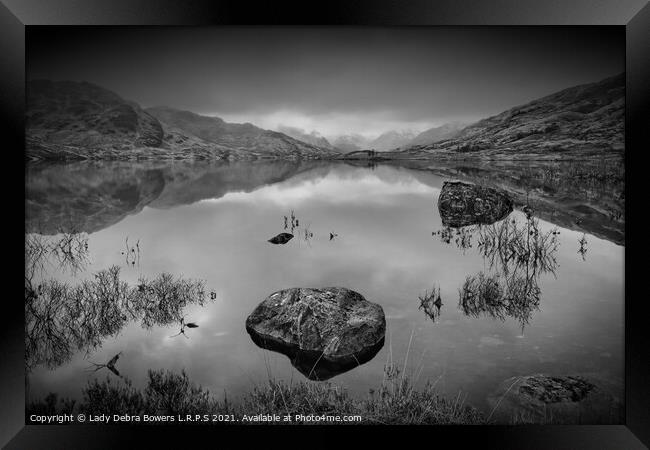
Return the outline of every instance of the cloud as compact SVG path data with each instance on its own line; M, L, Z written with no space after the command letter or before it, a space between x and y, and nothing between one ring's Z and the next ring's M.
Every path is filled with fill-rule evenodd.
M238 114L212 112L208 114L220 117L227 121L236 123L245 122L250 122L262 128L276 130L281 132L288 131L299 131L304 134L310 134L315 133L324 137L331 141L341 135L358 134L367 139L372 139L389 130L398 130L411 129L419 131L423 131L435 125L444 123L445 119L433 120L420 120L414 121L395 118L391 112L381 111L369 111L363 114L337 113L311 114L295 110L277 110L279 111L265 112L251 111ZM478 120L478 116L472 120Z
M573 85L596 81L624 70L624 30L593 27L416 27L298 27L136 28L31 29L27 37L28 78L68 79L94 82L144 106L164 105L275 129L282 125L317 131L326 136L355 132L370 137L392 129L423 129L455 120L469 121L484 117Z

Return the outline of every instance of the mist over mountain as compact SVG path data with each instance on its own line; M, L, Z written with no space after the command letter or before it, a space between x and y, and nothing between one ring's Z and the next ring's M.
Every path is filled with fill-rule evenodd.
M331 149L336 149L326 138L316 131L307 132L307 131L297 127L286 126L284 125L279 125L277 131L299 140L303 142L311 144L319 147Z
M87 82L32 80L27 86L26 138L27 146L27 157L31 159L138 159L147 158L196 159L319 158L331 156L337 152L331 148L324 148L298 140L279 132L261 129L249 123L239 124L228 123L217 117L202 116L188 111L182 111L167 107L157 107L144 110L137 104L126 100L111 91Z
M390 130L373 139L357 133L337 136L330 141L318 132L282 125L278 127L281 131L266 130L249 123L229 123L218 117L207 116L168 107L155 107L144 109L108 90L87 82L35 80L29 82L27 88L26 135L27 157L31 159L134 159L151 158L174 159L256 159L260 158L313 159L331 158L343 153L373 149L382 153L383 158L424 158L465 153L497 155L556 154L572 151L622 151L624 147L624 73L597 82L572 87L513 108L465 127L458 123L450 123L416 134L412 131Z
M267 156L297 158L315 158L337 153L332 149L319 147L293 138L277 131L266 130L249 123L240 124L228 123L219 117L203 116L192 112L179 110L167 107L154 107L146 109L150 114L158 119L165 127L166 131L164 144L170 148L180 145L192 144L197 138L226 152L230 155L239 156L263 157Z
M410 130L394 130L383 133L368 144L370 149L381 152L395 149L411 142L418 134L417 132Z
M349 152L363 150L373 150L383 152L396 149L397 148L409 144L418 133L411 130L390 130L381 134L375 138L368 138L360 134L351 134L341 135L335 138L332 142L335 147L344 152Z
M359 134L348 134L338 136L332 141L332 145L338 149L344 152L348 152L367 149L369 144L370 140L363 136Z

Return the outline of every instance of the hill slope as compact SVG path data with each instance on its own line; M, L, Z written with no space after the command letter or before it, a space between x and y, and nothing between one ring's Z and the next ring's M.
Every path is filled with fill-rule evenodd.
M415 136L407 145L410 146L431 144L443 140L451 139L457 137L465 126L460 123L455 122L428 129Z
M62 147L81 147L93 149L105 148L126 149L141 147L157 147L162 143L163 131L159 122L134 103L128 102L112 92L86 82L35 80L27 84L26 132L28 139Z
M338 152L303 142L279 132L261 129L249 123L242 124L228 123L217 117L204 116L187 111L182 111L167 107L156 107L145 110L160 121L165 129L165 133L163 147L170 148L214 147L228 156L236 156L241 155L249 157L313 158L317 158L337 154Z
M408 130L398 131L389 131L382 134L369 143L369 148L381 152L391 150L409 143L418 133Z
M392 130L383 133L375 138L371 139L359 134L339 135L333 142L334 146L344 152L348 152L370 150L381 152L389 151L410 143L417 133L409 130Z
M329 149L333 150L338 151L326 138L315 131L309 133L299 128L288 126L280 125L277 131L278 131L300 141L314 145L318 147Z
M311 159L331 156L335 151L299 141L281 133L261 129L249 124L230 124L218 118L201 116L193 113L166 108L152 108L144 110L134 102L126 101L113 92L87 82L32 80L27 86L26 138L28 158L36 160L47 159L145 159L149 158L172 159L244 159L270 158Z
M477 153L477 155L499 155L529 154L546 155L567 152L578 154L585 151L600 153L610 153L623 152L624 146L625 74L620 74L595 83L572 87L482 120L463 129L457 137L432 144L413 146L401 152L395 152L395 157L424 157L436 155L450 155L460 153Z
M343 152L347 152L356 151L360 150L367 149L369 144L369 140L363 136L359 134L351 134L347 135L341 135L337 137L332 141L332 145Z

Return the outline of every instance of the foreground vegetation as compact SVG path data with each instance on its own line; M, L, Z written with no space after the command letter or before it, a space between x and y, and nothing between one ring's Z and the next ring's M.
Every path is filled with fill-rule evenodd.
M81 403L68 399L59 399L56 394L49 394L44 400L28 403L26 410L26 420L33 414L48 415L70 413L84 413L88 415L115 414L144 415L196 415L212 414L233 415L236 419L246 415L270 414L285 415L357 415L361 417L360 423L371 424L482 424L486 421L480 412L458 400L449 400L436 394L434 386L428 383L422 390L416 390L409 379L394 366L387 365L384 380L376 390L371 390L365 399L352 398L345 390L331 383L302 381L289 383L272 379L263 385L256 387L235 403L229 400L224 393L222 401L203 388L192 383L184 371L179 374L167 371L150 371L147 385L144 390L135 389L130 381L92 380L83 390ZM291 423L307 423L302 421L295 421Z

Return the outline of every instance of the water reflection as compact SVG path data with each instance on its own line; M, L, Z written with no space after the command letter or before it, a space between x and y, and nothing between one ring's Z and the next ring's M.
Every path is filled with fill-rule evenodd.
M459 307L465 315L472 317L486 316L495 319L504 321L508 316L518 321L523 332L524 328L530 321L533 311L539 309L541 291L534 277L514 273L506 277L496 274L486 275L483 271L477 274L468 276L460 290L459 297Z
M473 233L478 230L478 226L467 226L459 228L454 228L447 226L442 229L431 233L433 235L438 235L441 242L448 244L453 243L460 249L465 250L472 247L472 243Z
M190 304L203 305L205 300L205 286L203 281L176 278L168 273L163 273L151 280L141 277L137 286L130 286L120 279L120 267L113 266L108 269L97 272L91 278L74 285L53 279L36 280L26 276L25 297L25 331L26 365L29 370L40 364L52 369L66 363L76 351L83 351L87 354L99 348L107 337L114 336L129 322L140 321L142 327L164 326L182 320L182 310Z
M622 339L622 271L624 249L618 245L619 224L587 212L575 191L547 189L533 180L528 201L523 193L528 178L512 168L487 181L505 186L518 208L535 200L534 216L542 222L537 236L531 234L521 212L515 211L506 221L511 229L515 218L518 232L499 230L506 222L446 229L433 202L446 178L461 177L477 183L501 169L472 172L459 167L452 175L441 176L433 170L413 170L379 164L374 170L342 164L279 163L237 164L77 164L31 170L26 226L35 231L59 233L39 238L59 240L61 230L89 232L88 245L94 252L83 276L96 283L94 275L113 266L123 267L118 279L139 292L141 302L113 305L99 294L94 307L89 299L74 303L82 279L71 279L72 270L61 268L55 253L45 266L60 283L58 299L53 284L44 295L56 300L33 299L26 303L28 366L42 365L30 373L31 393L76 391L89 380L84 370L89 357L96 363L107 363L113 355L124 352L114 367L142 386L147 368L183 369L211 390L239 396L267 377L267 362L275 378L287 380L296 375L293 367L320 380L337 375L336 381L357 395L366 395L368 385L381 376L388 351L403 359L412 329L418 329L410 354L419 356L423 350L421 381L438 379L444 362L446 374L438 386L451 396L466 388L475 402L511 374L566 367L622 373L618 351ZM263 295L272 290L304 285L317 286L341 285L353 288L384 307L391 329L390 341L374 359L328 370L325 362L312 355L281 355L258 349L242 328L242 321ZM219 287L219 300L200 308L165 306L146 288L163 272L192 276ZM514 256L540 239L551 224L562 225L557 248L545 251L558 259L545 263L534 250L528 258ZM428 316L417 297L430 297L431 280L439 281L444 312L432 300ZM265 241L277 234L290 231L291 209L300 225L290 243L276 246ZM127 247L141 252L141 268L125 270ZM583 264L577 251L582 233L587 232L590 264ZM498 297L481 285L480 271L486 281L500 272ZM612 199L609 191L602 190L602 197L587 200L595 212ZM462 302L459 293L469 275L468 291L488 294ZM181 320L201 326L174 337L182 327ZM479 347L485 336L497 336L500 344ZM558 278L540 275L546 267L555 269L559 261ZM513 340L522 320L526 328L526 339ZM39 230L37 217L46 225L51 212L52 223ZM145 329L160 321L166 329ZM119 194L122 182L134 188ZM585 220L571 231L578 214ZM142 273L148 281L139 287L138 276ZM599 308L590 308L587 321L584 308L597 303ZM597 231L611 242L595 237L590 230ZM103 194L110 200L99 209ZM217 293L204 293L213 301ZM40 281L30 285L37 292Z
M156 162L79 162L67 164L38 164L28 166L26 192L26 227L28 231L51 235L61 232L95 232L115 224L130 215L139 213L145 206L162 209L193 203L205 199L222 197L229 192L247 192L265 185L276 183L323 166L315 161L276 161L272 162L182 162L171 164Z
M291 210L290 216L285 215L283 216L284 222L284 229L291 232L284 232L277 235L268 240L270 243L283 245L287 243L296 236L301 236L305 243L309 246L311 246L311 242L314 236L310 223L301 227L300 225L300 221L296 216L294 210ZM332 240L335 235L330 232L330 240ZM299 228L302 228L302 231L295 231Z
M189 204L208 198L219 198L230 192L246 192L308 173L311 177L324 176L332 165L315 161L233 162L198 162L159 163L155 162L84 162L28 165L26 199L26 226L28 231L52 234L62 231L94 232L115 224L130 215L138 213L146 206L162 209ZM620 161L604 161L556 162L534 161L525 163L513 161L486 162L476 161L449 162L439 161L433 166L425 162L403 161L404 166L412 167L423 173L422 182L430 183L426 174L434 173L501 188L512 196L515 205L524 205L530 198L538 203L537 216L569 229L576 228L620 244L624 243L624 163ZM358 166L354 161L349 161L338 168Z
M443 304L441 298L440 289L439 285L438 287L434 286L431 292L425 291L424 295L419 296L420 305L419 307L432 322L435 322L440 316L441 307Z
M49 267L55 267L62 271L67 271L74 275L85 269L90 262L88 246L88 235L84 233L64 232L54 237L50 238L37 234L25 234L25 264L26 278L33 280L35 276L43 274Z
M111 358L107 363L103 364L98 364L91 361L91 367L88 368L88 370L94 373L104 368L106 368L110 371L115 375L121 378L122 376L118 370L115 365L119 358L121 354L121 352Z
M303 231L303 235L305 242L309 245L310 245L310 241L313 239L314 235L312 231L311 230L311 224L307 224Z
M569 161L518 161L514 160L488 161L472 160L460 161L438 161L434 164L423 161L404 162L405 165L424 173L435 173L440 175L478 184L488 185L506 192L512 199L515 207L522 207L532 201L536 204L536 216L564 228L585 232L621 245L625 244L625 167L623 157Z
M557 265L555 254L558 248L558 230L554 228L544 233L539 226L539 220L527 213L523 225L515 219L505 220L499 223L478 228L478 250L492 272L487 274L482 271L475 275L468 275L459 291L459 307L466 316L478 317L482 315L501 320L511 317L518 321L523 332L524 328L530 321L533 312L539 308L541 292L538 282L539 276L544 273L550 273L554 275Z
M295 214L294 210L291 210L290 217L290 223L289 221L289 217L285 215L284 218L284 229L287 230L290 228L290 233L294 235L295 229L299 227L299 221L295 215Z
M192 322L185 323L184 318L183 316L180 320L180 323L181 327L179 332L175 335L169 336L172 337L176 337L182 335L186 338L189 339L189 338L185 333L185 329L187 328L191 329L194 328L198 328L198 326L196 323Z
M584 262L586 259L586 254L588 250L587 244L588 244L586 236L586 234L583 234L583 235L579 241L579 247L578 252L581 256Z
M541 273L554 272L557 267L556 254L559 244L557 236L561 233L556 227L544 232L540 227L538 219L528 215L523 223L515 219L508 220L489 226L484 226L479 228L478 248L479 252L491 267L504 273L515 272L524 268L536 277Z
M301 350L297 346L291 347L283 343L278 343L272 340L265 338L254 333L250 333L250 337L255 344L261 348L284 354L289 358L292 366L296 368L299 372L310 380L319 381L324 381L341 374L349 371L368 362L374 358L384 345L384 338L372 346L364 348L363 350L355 354L333 360L323 356L323 352L309 351Z
M139 268L140 262L140 240L138 239L134 246L129 245L128 235L125 240L125 245L126 249L120 253L125 257L125 262L127 267L138 266Z

